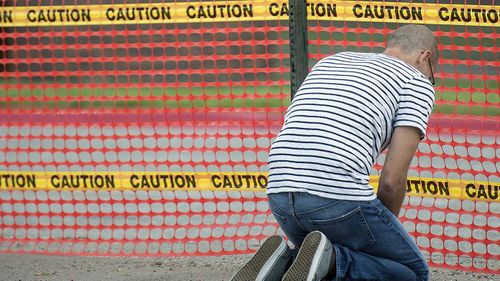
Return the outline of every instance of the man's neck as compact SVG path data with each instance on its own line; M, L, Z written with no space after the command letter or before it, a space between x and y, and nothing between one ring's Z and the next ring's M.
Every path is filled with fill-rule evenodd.
M392 47L394 48L387 48L383 53L384 55L393 57L398 59L418 69L418 55L409 55L404 53L398 48Z
M413 64L412 63L411 61L412 57L405 54L400 51L400 49L396 48L388 48L382 53L385 55L393 57L405 62L409 64Z

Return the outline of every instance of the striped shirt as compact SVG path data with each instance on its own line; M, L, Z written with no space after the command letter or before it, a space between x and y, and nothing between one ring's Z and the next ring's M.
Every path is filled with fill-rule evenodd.
M266 193L293 192L305 192L323 197L344 200L372 200L377 197L369 183L370 171L378 156L389 144L394 128L400 126L409 126L419 128L422 139L425 135L427 124L434 102L434 90L428 79L414 67L396 58L380 54L343 52L323 59L315 65L296 94L286 113L283 127L271 146L269 157L269 180Z

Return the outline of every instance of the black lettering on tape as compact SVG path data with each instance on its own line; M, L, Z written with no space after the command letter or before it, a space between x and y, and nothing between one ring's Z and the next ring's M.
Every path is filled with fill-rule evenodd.
M396 6L382 5L367 5L355 4L352 10L355 17L359 18L382 19L413 20L423 20L423 15L421 7Z
M135 188L139 188L140 186L141 185L137 182L139 178L137 175L131 175L129 179L131 186Z
M326 3L308 3L305 5L307 5L309 12L312 16L327 17L337 17L337 8L336 4Z
M267 176L258 175L260 176L252 175L212 175L211 178L212 185L216 188L239 189L259 189L266 188L267 184Z
M500 10L490 9L466 8L453 8L441 7L438 11L438 16L441 20L445 21L458 22L462 22L469 23L467 22L484 23L498 23L500 15Z
M201 5L197 7L193 5L186 6L186 14L189 18L194 19L204 19L211 18L209 19L224 18L230 18L234 17L239 18L250 18L254 16L253 11L253 4L221 4L217 5Z
M434 181L430 180L431 181L417 180L407 180L406 189L407 192L413 192L419 194L430 194L434 195L438 194L442 196L443 195L449 195L449 183L447 182Z
M212 175L211 178L212 185L216 188L221 188L222 186L221 179L219 175Z
M155 175L131 175L129 179L130 183L133 188L140 189L153 189L176 188L181 188L179 189L188 188L197 188L195 175L167 175L157 174Z
M27 11L26 18L31 22L48 23L61 22L59 23L72 22L90 22L91 18L90 9L47 9L33 10L34 9Z
M0 14L0 22L3 23L13 23L12 10L5 10L1 13Z
M489 185L491 184L486 185L480 184L477 187L476 185L472 183L468 183L466 186L465 191L467 196L474 199L488 199L495 200L499 198L499 186L497 185Z
M172 19L171 14L171 9L168 5L167 7L163 6L157 7L156 5L152 7L143 7L121 8L108 8L105 13L107 19L111 21L124 21L159 20L167 20Z
M114 175L56 175L52 175L50 181L52 187L56 188L79 189L92 189L96 188L100 189L107 188L116 188L114 177Z
M4 174L0 176L0 187L13 188L36 188L36 176L33 174Z

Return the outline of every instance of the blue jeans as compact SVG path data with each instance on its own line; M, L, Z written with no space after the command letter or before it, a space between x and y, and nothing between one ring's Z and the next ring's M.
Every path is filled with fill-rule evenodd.
M370 201L352 201L328 199L300 192L268 194L270 209L287 237L295 246L299 247L307 234L312 231L318 230L325 234L332 243L336 254L336 281L345 280L410 281L416 280L421 281L428 280L429 269L426 260L413 240L396 217L377 199Z

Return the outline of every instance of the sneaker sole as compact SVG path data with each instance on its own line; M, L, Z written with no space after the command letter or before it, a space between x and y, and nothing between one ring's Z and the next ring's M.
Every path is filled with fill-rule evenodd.
M246 264L241 267L238 271L231 279L231 281L256 281L259 273L266 263L271 257L278 258L281 252L285 250L286 244L281 236L273 236L268 238Z
M307 236L300 248L299 253L296 259L290 268L283 277L282 281L319 281L316 271L312 276L309 276L310 270L314 262L318 263L321 257L324 253L324 251L320 254L316 256L317 249L323 247L326 242L324 239L322 242L322 236L320 232L316 233L312 233Z

